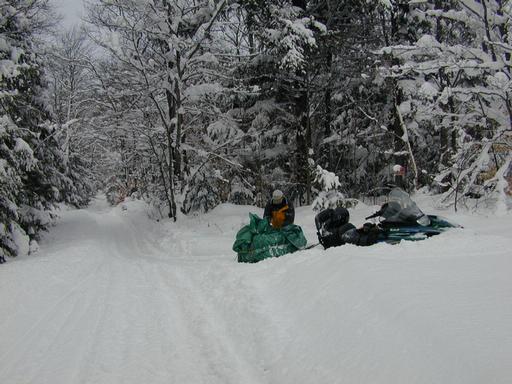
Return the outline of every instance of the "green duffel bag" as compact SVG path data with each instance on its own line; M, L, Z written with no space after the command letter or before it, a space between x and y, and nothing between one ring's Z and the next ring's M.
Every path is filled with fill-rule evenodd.
M300 226L292 224L279 229L274 229L266 219L262 219L256 215L251 213L250 215L250 223L239 230L236 236L236 239L232 249L238 254L238 262L249 262L254 263L270 257L277 257L303 249L306 245L307 241Z

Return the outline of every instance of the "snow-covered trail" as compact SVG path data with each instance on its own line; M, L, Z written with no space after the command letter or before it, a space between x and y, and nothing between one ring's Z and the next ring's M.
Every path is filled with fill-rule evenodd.
M123 207L109 208L103 199L97 199L89 209L62 212L60 223L46 235L38 254L11 260L0 267L0 384L101 384L180 383L193 384L336 384L421 384L442 383L459 384L510 384L512 376L512 217L454 214L449 217L465 226L465 230L454 230L424 241L366 247L346 246L325 250L318 248L249 265L236 263L231 247L237 230L248 221L248 212L259 212L253 207L223 205L206 215L184 218L177 223L149 221L143 203L132 201ZM297 221L311 242L315 241L314 214L308 206L297 209ZM350 212L356 225L376 208L362 205ZM419 206L433 213L426 197Z
M51 234L55 242L43 244L41 256L7 264L1 275L1 288L11 287L16 296L3 298L1 306L2 322L0 329L0 381L7 384L42 383L260 383L261 372L254 372L253 364L244 360L244 354L231 334L228 313L214 307L213 297L227 293L211 291L211 281L204 280L209 268L198 268L197 262L188 263L181 257L172 258L158 244L156 235L142 229L126 218L119 209L109 209L100 202L90 209L64 213L59 225ZM248 304L244 302L234 302L230 310L243 311ZM243 289L226 284L224 289Z

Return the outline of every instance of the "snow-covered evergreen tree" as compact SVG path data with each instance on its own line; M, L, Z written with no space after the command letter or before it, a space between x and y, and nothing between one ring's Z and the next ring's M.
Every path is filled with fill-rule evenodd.
M325 26L307 14L305 1L284 1L273 2L242 1L243 19L249 36L247 49L240 59L242 63L236 73L245 87L245 92L240 92L237 97L237 109L240 114L246 138L242 143L243 147L241 160L252 172L251 176L256 187L256 195L265 195L278 185L285 190L288 196L302 203L311 201L311 190L313 179L309 164L309 154L312 149L312 135L310 119L312 107L311 92L311 65L309 61L312 50L317 46L316 35L325 32Z
M49 113L46 107L44 75L41 57L35 47L36 33L47 25L48 1L2 0L0 4L0 179L0 255L14 256L29 251L29 239L34 242L40 230L46 228L52 219L51 209L62 198L60 191L70 181L63 175L62 160L62 153L54 135L54 127L49 121Z
M324 169L320 166L317 166L315 173L315 182L319 188L318 194L312 205L314 211L319 211L330 208L336 208L343 205L344 196L339 190L341 186L339 179L335 174Z

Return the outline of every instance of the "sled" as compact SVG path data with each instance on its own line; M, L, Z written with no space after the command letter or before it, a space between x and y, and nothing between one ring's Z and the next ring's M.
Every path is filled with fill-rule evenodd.
M274 229L266 219L262 219L253 213L249 214L250 219L250 223L239 230L232 248L237 254L238 262L253 263L272 257L277 257L306 248L307 241L300 226L292 224L279 229Z

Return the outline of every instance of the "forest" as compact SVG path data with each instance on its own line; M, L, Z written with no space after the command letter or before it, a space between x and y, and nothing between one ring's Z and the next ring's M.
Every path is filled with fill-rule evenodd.
M177 221L182 214L205 213L222 203L263 206L274 188L282 189L297 206L317 206L380 195L393 180L397 166L404 171L403 184L408 191L422 190L439 196L442 206L456 210L478 204L500 210L510 209L512 192L512 1L501 0L90 0L83 25L63 31L49 0L0 0L0 257L18 255L22 240L27 238L33 251L40 235L55 219L59 205L83 207L101 190L111 204L117 204L129 196L149 202L157 217Z

